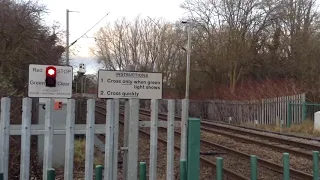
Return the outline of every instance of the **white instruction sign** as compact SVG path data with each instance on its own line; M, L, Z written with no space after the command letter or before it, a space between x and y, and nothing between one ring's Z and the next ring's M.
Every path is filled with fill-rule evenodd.
M133 72L118 71L98 70L98 98L121 98L128 99L132 98L147 99L162 99L162 73Z
M29 98L30 97L51 98L71 98L72 96L72 87L73 71L72 66L64 66L48 65L44 65L30 64L29 67L28 93ZM47 87L46 84L46 68L50 66L52 66L56 68L56 87Z

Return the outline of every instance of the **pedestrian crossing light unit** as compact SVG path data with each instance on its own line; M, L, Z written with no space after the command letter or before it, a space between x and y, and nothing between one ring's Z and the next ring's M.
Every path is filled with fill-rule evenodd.
M52 66L50 66L46 68L46 77L45 82L46 80L46 86L49 87L56 87L56 68Z

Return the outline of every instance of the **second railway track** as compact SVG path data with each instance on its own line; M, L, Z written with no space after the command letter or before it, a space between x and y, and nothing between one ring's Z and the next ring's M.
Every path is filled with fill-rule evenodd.
M288 153L296 154L303 157L307 158L311 158L311 151L320 149L320 142L315 138L308 138L297 136L289 136L281 134L275 133L277 134L266 134L267 132L262 131L258 131L254 128L250 128L246 129L245 127L241 127L230 125L217 123L206 121L201 121L202 130L227 136L240 139L246 141L250 141L257 144L264 145L276 150L277 149L283 151L292 151ZM295 148L299 148L302 150L290 150L293 148L289 148L263 143L265 142L256 142L251 139L240 137L236 137L236 133L237 134L258 138L272 142L291 146ZM140 109L140 113L149 116L150 114L150 110ZM159 118L165 119L167 114L159 113ZM180 117L176 117L177 121L182 119ZM310 151L307 153L305 152Z

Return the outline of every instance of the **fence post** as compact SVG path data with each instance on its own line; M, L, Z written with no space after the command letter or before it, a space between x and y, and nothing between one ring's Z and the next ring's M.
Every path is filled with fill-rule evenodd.
M95 180L102 180L102 176L103 166L101 165L97 165L95 168Z
M50 167L47 171L47 180L55 180L55 169L51 168Z
M196 118L189 118L187 127L188 129L187 134L188 132L187 141L188 141L187 146L187 155L188 153L187 162L187 179L190 180L199 180L200 168L200 119Z
M66 127L66 140L65 159L64 178L66 180L73 180L73 172L74 152L74 136L75 116L75 100L73 99L68 99L67 102L67 108Z
M124 128L124 136L123 145L124 149L123 162L123 171L122 169L123 175L123 180L130 180L130 178L128 178L128 174L129 170L128 170L130 162L129 164L128 160L129 162L129 155L128 151L129 143L129 132L130 114L130 108L129 99L125 99L125 105ZM135 71L135 67L131 64L127 64L125 68L125 71ZM137 163L136 161L135 163Z
M44 142L45 144L43 156L43 178L44 180L48 177L48 173L47 175L49 169L52 168L52 151L53 133L53 122L52 117L53 113L54 101L52 98L48 98L45 105L46 105L45 118L45 127Z
M319 178L319 151L313 151L313 180L318 180Z
M302 121L306 120L306 112L307 108L306 110L307 105L306 107L306 102L303 102L302 113L302 119L303 117Z
M287 106L288 110L287 121L287 127L291 127L292 116L292 112L291 101L289 101Z
M180 149L181 147L180 154L180 160L187 159L187 153L188 155L187 148L187 142L188 132L187 134L188 129L187 129L188 124L189 100L187 99L183 99L182 102L181 123L181 144ZM188 165L188 160L187 163Z
M146 163L144 162L140 162L140 164L139 171L140 169L139 174L139 180L146 180Z
M0 173L4 173L2 175L4 180L8 180L9 160L9 150L10 140L9 142L10 134L10 115L11 99L7 97L2 97L1 100L1 115L0 120L1 118L0 125Z
M32 99L30 98L23 98L22 115L22 120L21 133L22 131L21 138L21 152L20 175L20 179L30 179L29 174L30 176L30 147L31 131L31 127L30 129L31 123L31 115Z
M113 156L113 179L116 180L118 179L118 149L119 131L119 99L115 99L114 102L115 106L114 113L114 136L113 143L114 141Z
M257 180L257 159L256 155L251 155L250 159L251 161L250 160L251 170L251 180Z
M107 106L106 113L106 132L105 145L106 143L105 150L105 163L104 168L105 166L104 173L104 177L105 175L106 179L113 180L113 165L113 148L117 148L115 147L114 146L114 141L113 143L114 137L113 138L114 132L113 133L114 128L114 115L115 108L114 101L113 99L112 99L107 100L106 108Z
M157 150L158 132L158 100L154 99L152 99L151 102L151 114L150 133L150 157L149 172L150 180L156 180L157 178L157 155L158 151Z
M127 180L136 180L138 176L137 177L138 167L138 139L139 119L139 99L130 99L129 102L129 108L130 106L129 113L129 119L128 123L129 129L128 134L131 134L128 138L128 163L127 176Z
M174 131L175 109L175 101L171 99L169 100L168 101L168 106L167 125L167 176L166 180L174 180L174 141Z
M180 180L187 180L187 165L186 160L180 160Z
M217 157L216 160L216 180L223 180L223 158L221 157Z
M289 153L283 153L283 180L290 180L290 168L289 157Z
M93 175L93 170L94 166L93 166L94 146L94 140L95 120L95 100L91 99L87 100L87 114L86 133L86 140L85 159L85 180L92 179Z

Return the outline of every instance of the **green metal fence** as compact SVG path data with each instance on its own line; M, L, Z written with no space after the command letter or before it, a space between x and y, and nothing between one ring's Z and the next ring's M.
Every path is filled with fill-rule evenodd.
M296 103L288 102L288 110L287 123L287 127L290 127L292 123L297 123L293 120L297 118L294 118L301 115L302 117L302 121L304 121L308 119L313 120L314 118L314 113L318 111L320 111L320 104L312 103L304 102L306 103ZM302 110L301 113L302 112L301 114L296 112L300 112L300 110Z

